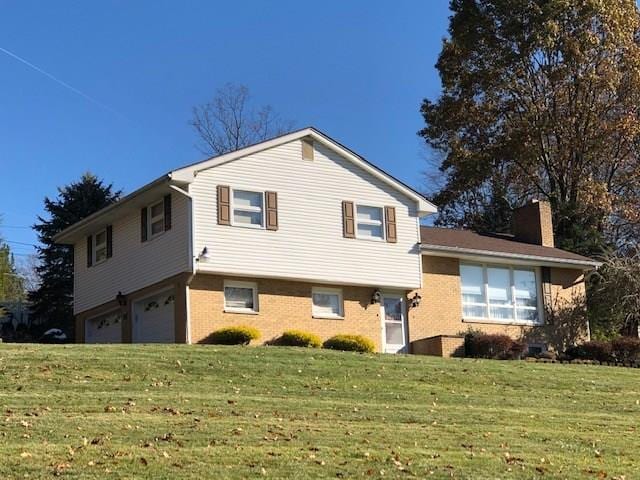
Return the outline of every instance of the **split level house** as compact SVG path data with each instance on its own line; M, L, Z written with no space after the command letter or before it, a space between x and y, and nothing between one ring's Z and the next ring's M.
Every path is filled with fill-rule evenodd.
M68 228L55 237L58 243L74 246L74 310L78 343L207 343L212 332L225 326L246 325L257 327L266 343L290 328L315 333L324 339L340 333L364 335L374 342L378 351L451 355L460 349L463 333L470 328L524 338L532 349L560 348L565 343L590 336L583 316L568 320L560 313L571 310L584 295L584 274L598 265L593 260L554 248L550 207L544 202L533 202L515 212L514 235L482 235L469 231L421 226L422 221L438 209L420 194L313 127L307 128L170 172L109 206Z

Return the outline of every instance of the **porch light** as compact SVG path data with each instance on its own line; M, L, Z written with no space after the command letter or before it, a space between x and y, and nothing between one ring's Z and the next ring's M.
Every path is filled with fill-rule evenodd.
M410 298L410 308L414 308L419 306L421 302L422 297L416 292L413 297Z
M126 296L125 296L120 290L116 296L116 299L119 306L126 306L127 302Z
M208 248L205 246L202 251L199 255L198 257L198 261L207 261L211 258L210 257L208 253Z
M379 291L381 290L376 289L373 293L371 299L371 304L381 303L382 293Z

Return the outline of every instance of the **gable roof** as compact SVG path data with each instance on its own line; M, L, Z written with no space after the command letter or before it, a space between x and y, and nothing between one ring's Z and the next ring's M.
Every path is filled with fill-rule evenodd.
M78 236L82 235L104 220L116 215L115 211L126 205L132 208L138 207L144 196L153 191L187 185L193 181L198 172L265 150L297 140L305 138L310 138L324 145L415 201L418 206L418 215L423 216L437 212L437 207L426 199L422 194L368 161L364 158L341 144L327 135L312 127L307 127L302 129L291 132L221 155L201 161L170 171L122 198L118 201L96 212L71 226L54 236L54 242L59 243L72 243L77 240Z
M445 252L457 256L466 256L491 257L507 259L517 259L537 262L541 264L553 264L585 268L591 268L598 267L601 263L587 257L560 249L516 241L511 235L482 234L469 230L421 226L421 252Z
M250 155L294 141L306 138L310 138L332 150L415 201L418 205L418 211L421 216L437 212L437 207L427 200L425 196L406 184L370 162L355 152L351 150L314 127L308 127L288 133L221 155L180 168L169 173L170 177L176 181L191 182L198 172Z

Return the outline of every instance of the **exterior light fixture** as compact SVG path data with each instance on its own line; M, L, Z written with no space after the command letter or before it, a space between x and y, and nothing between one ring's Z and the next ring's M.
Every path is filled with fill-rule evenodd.
M373 293L371 299L371 304L373 304L380 303L382 298L382 294L379 289L376 289Z
M125 296L120 290L116 296L116 299L119 306L126 306L127 302L126 296Z
M205 246L202 251L198 256L198 261L208 261L210 258L208 251L208 248Z
M411 308L415 308L419 306L421 302L422 298L417 292L416 292L413 297L410 298L410 306Z

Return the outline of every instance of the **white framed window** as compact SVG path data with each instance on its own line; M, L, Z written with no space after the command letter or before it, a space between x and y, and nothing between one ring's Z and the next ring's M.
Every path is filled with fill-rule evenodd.
M384 240L384 211L382 207L356 204L356 238L363 239Z
M93 264L95 265L104 262L107 258L107 233L106 229L96 233L93 237Z
M315 318L344 318L343 301L342 289L338 289L321 287L312 287L312 316Z
M258 293L257 284L253 282L245 282L241 281L225 280L224 285L224 312L247 313L258 313Z
M498 323L516 323L537 325L543 323L541 302L539 274L537 270L532 268L482 264L460 263L460 273L463 319L467 321L488 321Z
M233 189L231 197L232 201L232 225L255 228L264 228L264 192L260 192L244 190L239 190Z
M148 207L148 238L152 238L164 232L165 231L164 216L164 201L160 201Z

